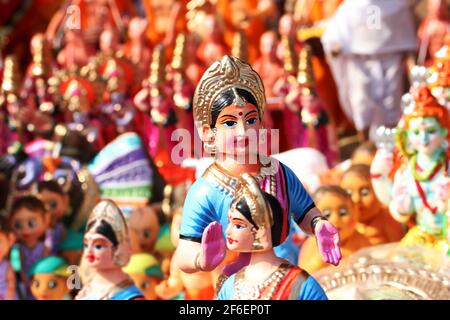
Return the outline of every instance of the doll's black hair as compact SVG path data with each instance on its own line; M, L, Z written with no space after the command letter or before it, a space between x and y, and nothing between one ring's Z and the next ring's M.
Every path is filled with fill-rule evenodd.
M102 219L99 224L94 231L99 234L100 234L104 236L109 240L110 240L114 247L115 247L119 244L116 236L112 227L109 223ZM92 221L87 225L86 232L87 232L95 225L96 221Z
M222 110L226 107L232 105L236 98L232 88L230 88L220 93L218 97L215 100L212 106L211 111L211 122L210 127L213 128L215 127L218 116ZM240 97L244 99L248 103L255 105L253 106L259 107L254 96L248 91L244 89L238 88L234 88Z
M281 222L283 221L283 210L279 202L275 197L268 193L263 192L264 197L269 204L273 215L273 220L274 222L271 228L272 243L273 247L277 246L280 244L282 232L283 227ZM258 227L252 218L251 215L250 209L244 197L242 197L236 204L236 208L257 230ZM289 224L288 229L289 231Z
M55 193L61 196L64 196L65 194L61 186L56 181L52 180L47 180L49 181L40 181L37 186L38 193L40 193L44 191L45 190Z
M28 196L23 196L16 199L13 204L10 211L9 218L10 219L12 219L15 213L21 209L24 208L34 212L36 212L44 216L46 212L45 206L44 206L43 202L36 197L31 195L26 195Z

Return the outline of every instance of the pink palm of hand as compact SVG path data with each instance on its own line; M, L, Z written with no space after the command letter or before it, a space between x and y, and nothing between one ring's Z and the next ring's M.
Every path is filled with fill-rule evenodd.
M320 253L323 258L325 262L330 263L337 266L342 257L340 249L340 241L338 231L330 222L326 221L319 221L316 225L315 229L315 233Z
M201 246L200 265L204 271L210 271L214 269L224 260L226 252L226 243L222 231L222 225L217 222L211 222L205 229L202 236Z

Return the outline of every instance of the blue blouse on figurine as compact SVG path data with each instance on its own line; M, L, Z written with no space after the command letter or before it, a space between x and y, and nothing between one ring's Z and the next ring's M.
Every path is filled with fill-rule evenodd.
M221 222L224 231L228 224L228 213L233 197L233 189L220 182L217 174L225 174L218 169L214 169L214 163L208 169L202 177L196 180L189 190L184 204L180 234L180 238L188 240L200 242L203 231L211 222L216 221ZM313 201L298 178L290 168L274 159L270 159L279 166L276 175L276 191L271 193L276 193L276 196L285 211L290 214L290 221L294 220L297 224L301 222L304 216L309 210L315 206ZM289 231L289 239L274 249L278 256L286 259L291 263L296 265L298 256L298 247L291 242L290 240L295 230L292 226ZM270 186L265 187L263 184L262 189L270 193ZM267 176L264 180L269 180L271 176ZM212 175L208 170L213 170Z

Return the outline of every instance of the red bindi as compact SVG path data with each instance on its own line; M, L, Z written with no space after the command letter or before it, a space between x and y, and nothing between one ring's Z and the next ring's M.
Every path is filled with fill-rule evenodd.
M239 112L239 114L237 115L242 116L243 114L243 112Z

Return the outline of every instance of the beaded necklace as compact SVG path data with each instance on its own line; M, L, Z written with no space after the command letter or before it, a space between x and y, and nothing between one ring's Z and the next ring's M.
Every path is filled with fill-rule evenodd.
M239 271L236 275L234 284L235 290L233 299L238 300L271 300L279 287L281 282L291 268L291 265L288 263L281 263L275 271L270 274L265 280L257 284L253 284L248 282L244 280L245 274L244 270Z

